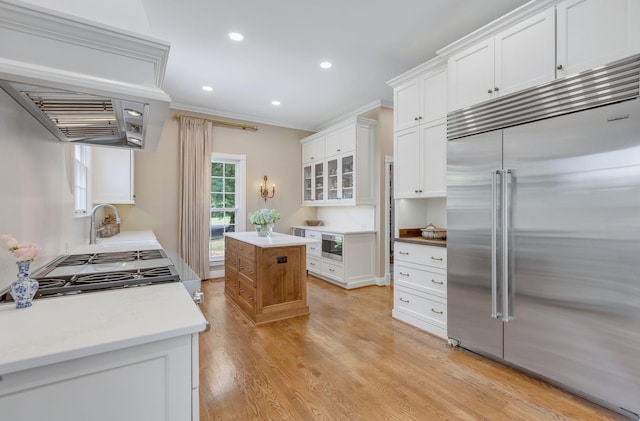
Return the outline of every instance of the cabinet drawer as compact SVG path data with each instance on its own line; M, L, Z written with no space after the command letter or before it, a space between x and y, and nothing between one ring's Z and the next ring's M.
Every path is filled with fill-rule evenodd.
M394 287L394 307L407 313L412 314L417 317L443 329L446 329L447 314L446 309L446 300L440 298L429 294L424 294L414 290L407 288L398 285Z
M255 261L255 246L246 243L240 242L238 248L238 255L252 261Z
M319 231L314 231L306 229L305 232L305 237L307 238L316 239L320 241L321 239L321 232Z
M329 262L325 260L322 260L322 275L330 278L340 282L344 282L344 268L342 265Z
M394 260L411 263L425 265L442 269L446 269L446 247L441 247L401 242L395 242L394 247Z
M237 303L242 307L244 311L251 315L256 315L256 288L245 282L241 280L239 282L238 294L238 298Z
M239 283L238 284L237 272L230 272L225 270L225 293L230 296L234 297L237 296Z
M250 260L240 256L239 260L238 271L238 275L247 281L251 283L251 285L255 286L256 280L256 265L255 261Z
M447 276L444 270L419 265L415 265L408 263L399 262L394 265L394 283L397 285L403 285L427 293L436 295L443 298L446 297Z
M225 272L230 271L237 272L238 268L238 258L236 254L225 251Z
M318 243L307 244L306 247L307 255L317 256L321 256L321 251L322 253L321 246L321 242L316 242Z
M306 266L308 271L311 271L315 273L321 273L322 267L321 259L313 256L307 255Z

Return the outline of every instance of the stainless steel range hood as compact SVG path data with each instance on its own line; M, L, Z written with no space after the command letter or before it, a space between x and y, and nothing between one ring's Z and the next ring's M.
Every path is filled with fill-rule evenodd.
M73 75L56 72L48 69L38 76L25 76L29 70L33 74L33 67L24 70L20 76L2 70L4 61L0 60L0 87L30 113L60 141L143 150L156 149L150 138L158 138L169 110L170 98L160 89L129 85L102 80L91 80L85 75Z
M155 150L169 112L170 98L161 88L169 50L169 43L94 22L91 22L16 0L0 0L0 39L8 40L0 52L0 87L30 113L60 141L150 151Z

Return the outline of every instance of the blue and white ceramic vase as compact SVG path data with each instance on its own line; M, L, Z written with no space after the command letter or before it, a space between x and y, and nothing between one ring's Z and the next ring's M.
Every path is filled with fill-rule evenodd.
M16 303L16 308L24 308L32 306L32 300L37 290L39 285L37 281L30 279L29 267L30 263L29 261L17 262L18 266L18 279L10 285L9 291L13 299Z

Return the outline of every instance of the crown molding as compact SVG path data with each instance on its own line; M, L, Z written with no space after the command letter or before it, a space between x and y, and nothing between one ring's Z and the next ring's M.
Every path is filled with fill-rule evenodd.
M442 58L447 59L456 53L478 43L491 36L532 16L537 13L547 9L556 5L561 0L532 0L527 3L456 41L438 50L436 54Z
M84 56L78 52L105 53L104 61L115 60L119 63L130 62L132 67L132 74L143 69L154 69L151 78L144 74L144 81L151 80L156 87L162 87L170 48L169 43L157 39L49 9L42 8L36 5L16 0L0 0L0 33L13 41L16 46L8 45L2 54L9 54L7 58L22 61L32 60L32 64L48 66L47 57L51 57L51 47L55 48L57 58L64 58L65 63L61 66L59 61L50 65L63 70L78 71L72 68L77 63L79 68L88 67L87 63L82 62L93 55ZM29 58L15 56L19 48L30 52ZM125 80L130 83L140 83L135 80Z
M394 88L422 74L433 71L442 69L446 67L447 62L445 58L436 56L428 61L396 77L388 81L387 84L393 88Z

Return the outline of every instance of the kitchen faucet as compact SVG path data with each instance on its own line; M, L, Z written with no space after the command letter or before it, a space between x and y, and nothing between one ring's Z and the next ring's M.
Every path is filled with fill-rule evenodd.
M121 221L118 211L116 207L110 204L97 204L91 211L90 234L90 240L89 244L96 244L96 237L97 233L95 221L95 214L98 209L102 207L110 207L114 211L116 219L116 223L120 225Z

